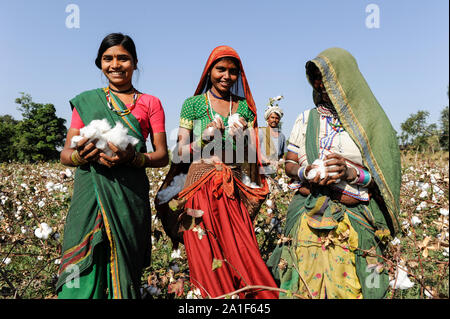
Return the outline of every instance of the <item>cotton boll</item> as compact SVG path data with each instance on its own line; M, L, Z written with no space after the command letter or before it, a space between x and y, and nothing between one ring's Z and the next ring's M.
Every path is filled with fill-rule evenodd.
M315 167L310 170L307 175L306 178L310 180L315 178L318 172L320 174L320 178L322 179L325 178L325 174L326 174L324 163L322 159L317 159L311 164Z
M51 227L46 223L41 223L38 228L35 229L35 236L41 239L48 239L49 236L52 232L53 231Z
M242 182L247 186L253 188L260 188L260 186L253 182L251 180L249 176L243 173L241 179Z
M447 208L448 209L441 208L440 210L440 214L444 216L448 216L449 214L449 209Z
M420 218L416 216L413 216L411 219L411 223L413 226L417 226L418 225L422 222Z
M175 259L177 258L181 258L181 250L179 249L175 249L177 250L173 250L171 254L171 258Z
M3 259L2 262L3 264L7 265L11 263L11 258L7 257Z
M248 186L250 185L251 181L250 177L247 175L246 174L242 174L242 178L241 179L244 184Z
M240 117L241 116L237 113L235 113L231 115L228 120L228 126L231 127L235 125L236 125L241 128L243 128L243 124L239 121Z
M428 197L428 192L424 190L425 191L422 191L419 195L420 198L424 198Z
M395 278L389 282L390 286L394 289L408 289L413 287L414 286L414 282L412 282L409 278L407 272L402 268L406 268L405 266L401 266L403 267L401 268L398 268L396 274L396 278Z
M72 176L72 172L68 167L64 172L67 177L71 177Z

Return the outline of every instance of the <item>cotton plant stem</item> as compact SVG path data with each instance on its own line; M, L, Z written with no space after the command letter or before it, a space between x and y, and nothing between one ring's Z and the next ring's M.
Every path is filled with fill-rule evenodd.
M423 289L427 291L431 294L433 293L428 289L427 288L418 277L408 271L408 269L401 266L397 263L390 260L383 256L370 252L366 250L361 249L357 247L351 247L351 248L362 251L363 252L369 254L367 255L375 256L381 258L388 263L395 266L395 267L404 271L410 276L414 278L420 285ZM395 276L395 283L396 285L396 281L398 276Z
M0 268L0 273L4 279L5 281L12 290L13 290L15 294L16 296L17 290L14 286L10 281L8 278L7 274Z
M55 262L53 261L59 258L54 258L48 261L44 266L39 269L33 277L28 283L26 286L18 296L20 299L26 291L30 285L39 274L40 273L51 263L49 262Z
M227 259L223 259L224 263L225 262L233 268L241 278L245 285L248 286L248 284L245 279L241 274Z
M211 296L205 287L202 285L201 284L199 281L192 277L189 278L194 281L195 281L198 286L200 286L200 288L209 296L207 297L211 299L212 298Z
M411 227L413 235L414 245L414 246L418 251L418 256L421 273L422 278L424 273L420 249L418 249L417 239L417 238L414 227ZM408 216L410 225L412 225L411 218L411 212L408 212ZM422 299L423 297L423 289L421 289L420 296ZM421 284L422 287L425 288L424 285ZM421 283L420 280L419 283Z

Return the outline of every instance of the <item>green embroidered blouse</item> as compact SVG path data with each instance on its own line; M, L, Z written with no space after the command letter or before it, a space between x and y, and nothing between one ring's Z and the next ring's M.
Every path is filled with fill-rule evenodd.
M201 136L202 132L206 129L207 125L212 121L217 113L212 109L213 114L211 114L211 109L208 104L206 94L200 94L186 99L182 107L180 118L179 126L193 131L194 139ZM248 127L253 127L253 123L255 116L249 108L245 99L238 100L238 107L236 113L243 117L248 124ZM224 117L219 114L223 121L225 126L228 126L228 117ZM227 138L227 130L222 138L224 142Z

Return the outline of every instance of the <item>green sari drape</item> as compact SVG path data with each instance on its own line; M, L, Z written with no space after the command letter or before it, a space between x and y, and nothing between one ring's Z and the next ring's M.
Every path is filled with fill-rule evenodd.
M88 163L77 168L75 174L74 190L70 208L66 220L62 253L57 290L74 276L74 272L81 274L91 267L94 259L93 255L102 247L109 247L109 264L113 293L113 298L140 298L140 280L142 269L150 264L151 242L151 214L149 200L149 182L144 168L136 168L123 165L111 168L95 163ZM72 107L76 108L82 120L86 125L96 119L106 119L113 128L118 121L129 128L129 134L140 140L135 149L140 152L146 152L145 142L140 131L139 123L135 117L130 114L122 117L113 112L108 108L104 91L100 88L82 93L70 101ZM120 100L113 96L115 108L127 109ZM98 245L105 242L108 245Z
M293 241L277 245L267 263L275 278L280 282L281 288L289 290L294 293L298 290L300 277L295 267L298 263L295 251L297 234L302 214L313 214L321 207L323 212L321 219L316 224L325 229L341 218L344 213L348 215L352 226L358 234L358 248L355 252L355 264L358 277L360 281L364 298L382 298L386 293L389 281L387 271L375 274L373 269L367 266L382 262L382 258L370 256L362 252L370 250L377 255L382 255L383 245L376 239L375 230L389 229L393 236L399 229L398 214L401 177L400 155L395 132L382 108L378 103L360 72L355 60L346 50L334 48L325 51L312 61L320 70L325 87L344 127L360 150L362 155L364 164L368 169L382 198L372 197L368 204L361 204L351 207L329 201L327 207L323 205L323 200L329 194L313 193L306 197L296 192L288 209L284 234ZM309 165L318 157L318 113L311 109L306 135L306 152ZM282 259L284 264L279 269L279 264Z

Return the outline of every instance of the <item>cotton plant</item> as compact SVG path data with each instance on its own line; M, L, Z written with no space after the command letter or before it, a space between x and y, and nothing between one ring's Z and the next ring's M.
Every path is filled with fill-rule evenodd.
M282 100L284 97L280 95L275 97L269 98L269 104L268 102L267 106L278 106L278 103L277 102Z
M106 119L100 120L93 120L86 126L80 129L80 135L74 136L71 141L71 147L74 149L83 138L87 138L89 142L96 140L95 146L109 156L113 156L113 152L108 145L108 141L118 147L122 151L126 149L129 144L135 146L139 141L138 139L132 136L128 135L128 129L126 128L118 121L112 129L111 127Z
M7 257L3 259L2 262L3 264L7 265L11 263L11 258Z
M51 227L46 223L41 223L38 228L35 229L35 236L40 239L44 239L44 240L48 239L51 234L53 231L52 227Z
M181 251L178 247L178 249L173 250L171 254L171 258L174 259L182 258L181 257Z
M406 267L402 265L401 267L397 267L396 273L394 279L391 280L389 284L393 289L402 289L402 290L411 288L414 286L414 282L413 282L409 279L407 271L405 271Z
M413 226L417 226L422 223L422 220L417 216L413 216L411 219L411 225Z

